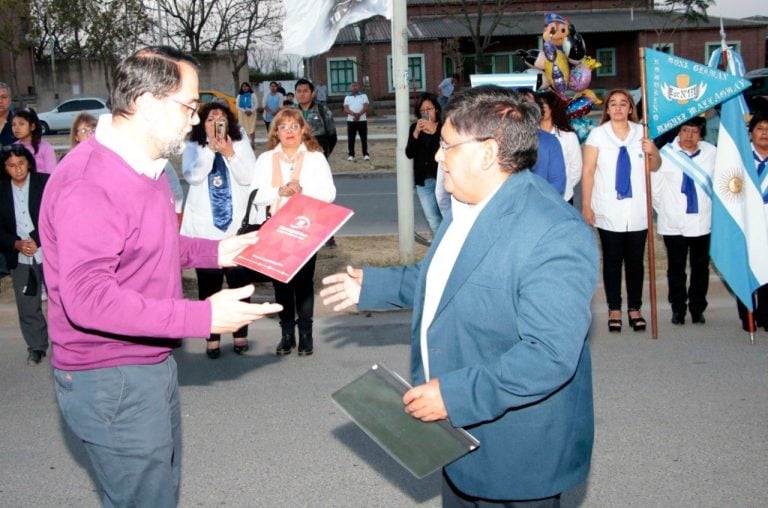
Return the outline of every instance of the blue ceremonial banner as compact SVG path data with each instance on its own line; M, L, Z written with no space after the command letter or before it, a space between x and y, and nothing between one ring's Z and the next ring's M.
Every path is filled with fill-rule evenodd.
M747 80L705 65L644 47L646 97L648 101L648 126L650 138L655 138L681 124L692 117L699 115L728 99L743 92L751 83Z
M724 102L721 109L721 120L718 138L716 161L713 179L711 242L710 253L713 263L733 292L749 310L753 311L752 292L768 282L768 226L755 164L739 99L737 97Z

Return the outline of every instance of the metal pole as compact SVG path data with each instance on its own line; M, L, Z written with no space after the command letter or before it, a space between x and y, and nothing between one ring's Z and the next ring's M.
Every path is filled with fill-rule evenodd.
M413 183L413 169L411 161L405 155L410 116L409 109L409 80L407 60L408 43L407 20L407 9L406 0L394 0L392 22L391 20L392 46L393 84L395 89L396 111L396 131L397 135L396 152L397 184L398 216L398 224L400 255L401 262L405 264L415 263L414 212Z
M651 319L652 339L658 339L657 313L656 287L655 280L656 276L655 265L654 232L652 206L650 164L649 155L644 153L645 169L646 199L648 230L649 288L651 303ZM646 79L644 48L640 48L641 78L641 82L643 113L643 120L644 138L649 138L648 121L648 109Z

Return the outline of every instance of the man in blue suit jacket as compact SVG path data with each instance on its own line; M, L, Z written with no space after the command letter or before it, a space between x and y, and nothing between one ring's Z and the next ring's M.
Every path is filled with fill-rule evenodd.
M412 344L412 374L414 387L403 396L404 409L414 417L428 422L448 418L454 427L463 427L480 440L480 447L444 468L443 506L470 506L480 501L507 506L538 499L536 506L558 506L560 493L587 479L594 434L590 353L587 335L591 320L590 303L596 286L598 257L594 236L576 211L546 182L528 170L536 160L538 122L534 107L516 93L496 87L476 87L460 93L445 109L441 145L436 157L445 170L445 187L453 196L452 211L443 222L425 259L418 266L354 269L324 278L323 301L339 310L357 303L362 308L413 307Z

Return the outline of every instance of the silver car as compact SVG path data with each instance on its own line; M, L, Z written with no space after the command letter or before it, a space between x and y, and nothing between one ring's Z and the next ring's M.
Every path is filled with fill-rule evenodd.
M110 113L106 100L98 98L83 97L64 101L51 111L38 114L41 124L43 134L49 134L58 131L66 131L70 130L75 117L82 112L87 112L98 118L99 115Z

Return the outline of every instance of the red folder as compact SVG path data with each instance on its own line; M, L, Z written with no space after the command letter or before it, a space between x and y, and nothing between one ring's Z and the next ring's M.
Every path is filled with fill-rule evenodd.
M236 263L282 282L288 282L326 242L354 213L351 209L322 201L300 194L295 194L259 229L259 242L244 249L235 259Z

